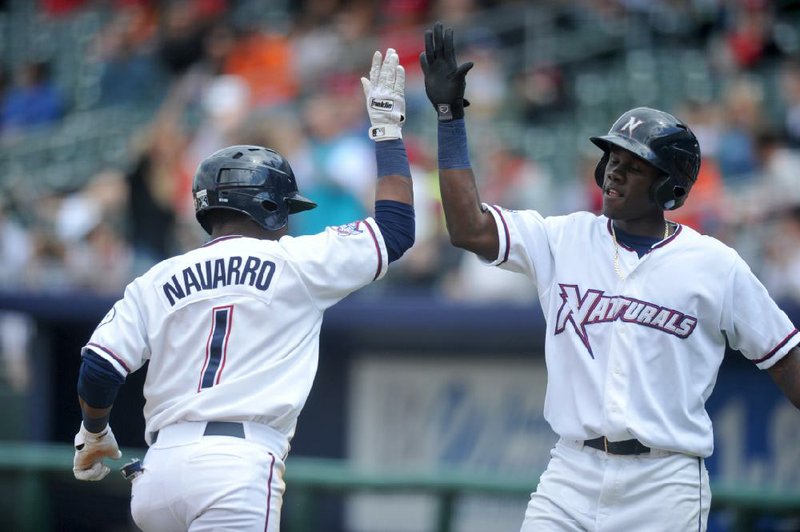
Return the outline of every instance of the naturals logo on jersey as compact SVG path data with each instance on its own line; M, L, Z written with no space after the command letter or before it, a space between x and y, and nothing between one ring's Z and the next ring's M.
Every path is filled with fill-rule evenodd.
M357 235L363 233L363 229L361 228L363 221L355 221L339 226L335 227L335 229L339 235L344 236Z
M693 331L697 323L697 318L678 311L647 302L623 296L606 296L602 290L589 289L582 295L578 285L560 284L562 303L558 311L555 332L555 336L565 331L568 322L572 324L575 331L588 350L591 357L594 357L585 327L589 325L619 321L640 325L682 338L688 337Z

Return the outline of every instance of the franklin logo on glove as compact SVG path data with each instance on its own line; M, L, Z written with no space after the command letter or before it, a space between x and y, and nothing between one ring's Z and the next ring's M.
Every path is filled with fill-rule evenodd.
M371 107L377 109L390 111L393 109L394 105L391 100L379 99L374 99L374 97L371 101Z

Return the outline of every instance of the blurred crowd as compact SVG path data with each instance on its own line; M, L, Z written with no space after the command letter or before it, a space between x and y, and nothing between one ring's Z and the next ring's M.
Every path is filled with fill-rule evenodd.
M192 175L200 160L231 143L273 146L290 160L302 194L318 202L319 208L290 218L291 234L305 234L370 215L376 166L359 80L366 73L374 50L397 49L407 72L407 124L403 130L415 178L417 242L375 291L428 294L470 300L534 300L533 287L524 277L490 269L448 244L437 189L434 114L426 99L418 62L424 31L436 19L456 28L460 59L477 63L467 78L467 115L472 157L484 201L515 209L534 208L547 215L599 208L599 193L592 176L599 157L584 135L558 147L558 157L575 160L574 169L565 176L524 141L528 129L579 120L583 103L573 74L588 64L626 54L626 47L682 46L700 51L714 80L713 91L699 90L664 108L687 122L698 135L704 156L700 177L685 206L668 217L712 235L737 248L777 299L800 297L800 222L800 2L756 0L588 0L535 2L537 12L552 11L546 28L555 35L583 27L618 47L583 51L568 60L558 60L558 47L530 49L529 44L548 42L529 23L529 2L509 0L288 0L281 2L246 0L37 0L36 17L66 21L89 11L103 12L102 23L79 53L98 73L93 107L136 106L154 110L142 126L130 132L124 157L88 176L76 187L34 187L37 195L20 195L0 180L0 288L52 291L83 290L118 295L125 284L158 261L202 244L207 237L195 221L190 193ZM34 133L54 128L74 111L74 95L64 89L47 56L7 60L0 78L0 150L12 150ZM625 108L607 108L601 120L593 118L591 134L602 134ZM11 22L18 2L4 1L0 7ZM36 160L28 165L25 180L37 181ZM620 29L637 42L618 42Z

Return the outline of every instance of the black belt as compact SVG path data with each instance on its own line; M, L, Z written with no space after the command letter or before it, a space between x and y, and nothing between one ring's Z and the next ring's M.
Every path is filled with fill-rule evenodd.
M230 436L245 439L244 425L240 422L208 421L203 433L204 436ZM154 431L151 435L152 444L155 444L157 440L159 431Z
M636 455L649 453L651 449L635 439L614 442L608 441L606 437L600 437L593 439L584 441L584 445L590 447L603 451L609 454L620 455Z

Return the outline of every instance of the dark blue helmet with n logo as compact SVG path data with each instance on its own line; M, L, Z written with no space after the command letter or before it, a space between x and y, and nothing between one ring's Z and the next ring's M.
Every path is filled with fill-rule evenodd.
M219 150L201 162L194 176L192 191L197 219L206 232L211 234L211 228L207 215L211 210L226 209L246 214L263 228L275 232L288 224L288 215L315 208L316 203L300 195L293 172L287 160L274 150L258 146L246 145L236 145Z
M693 132L682 122L666 112L644 107L640 107L628 111L618 118L609 131L607 135L589 138L593 143L605 152L595 170L595 178L598 185L603 186L605 170L611 148L618 147L629 151L654 166L664 174L664 178L656 182L652 190L653 200L664 210L674 210L683 204L698 175L701 157L699 144Z

